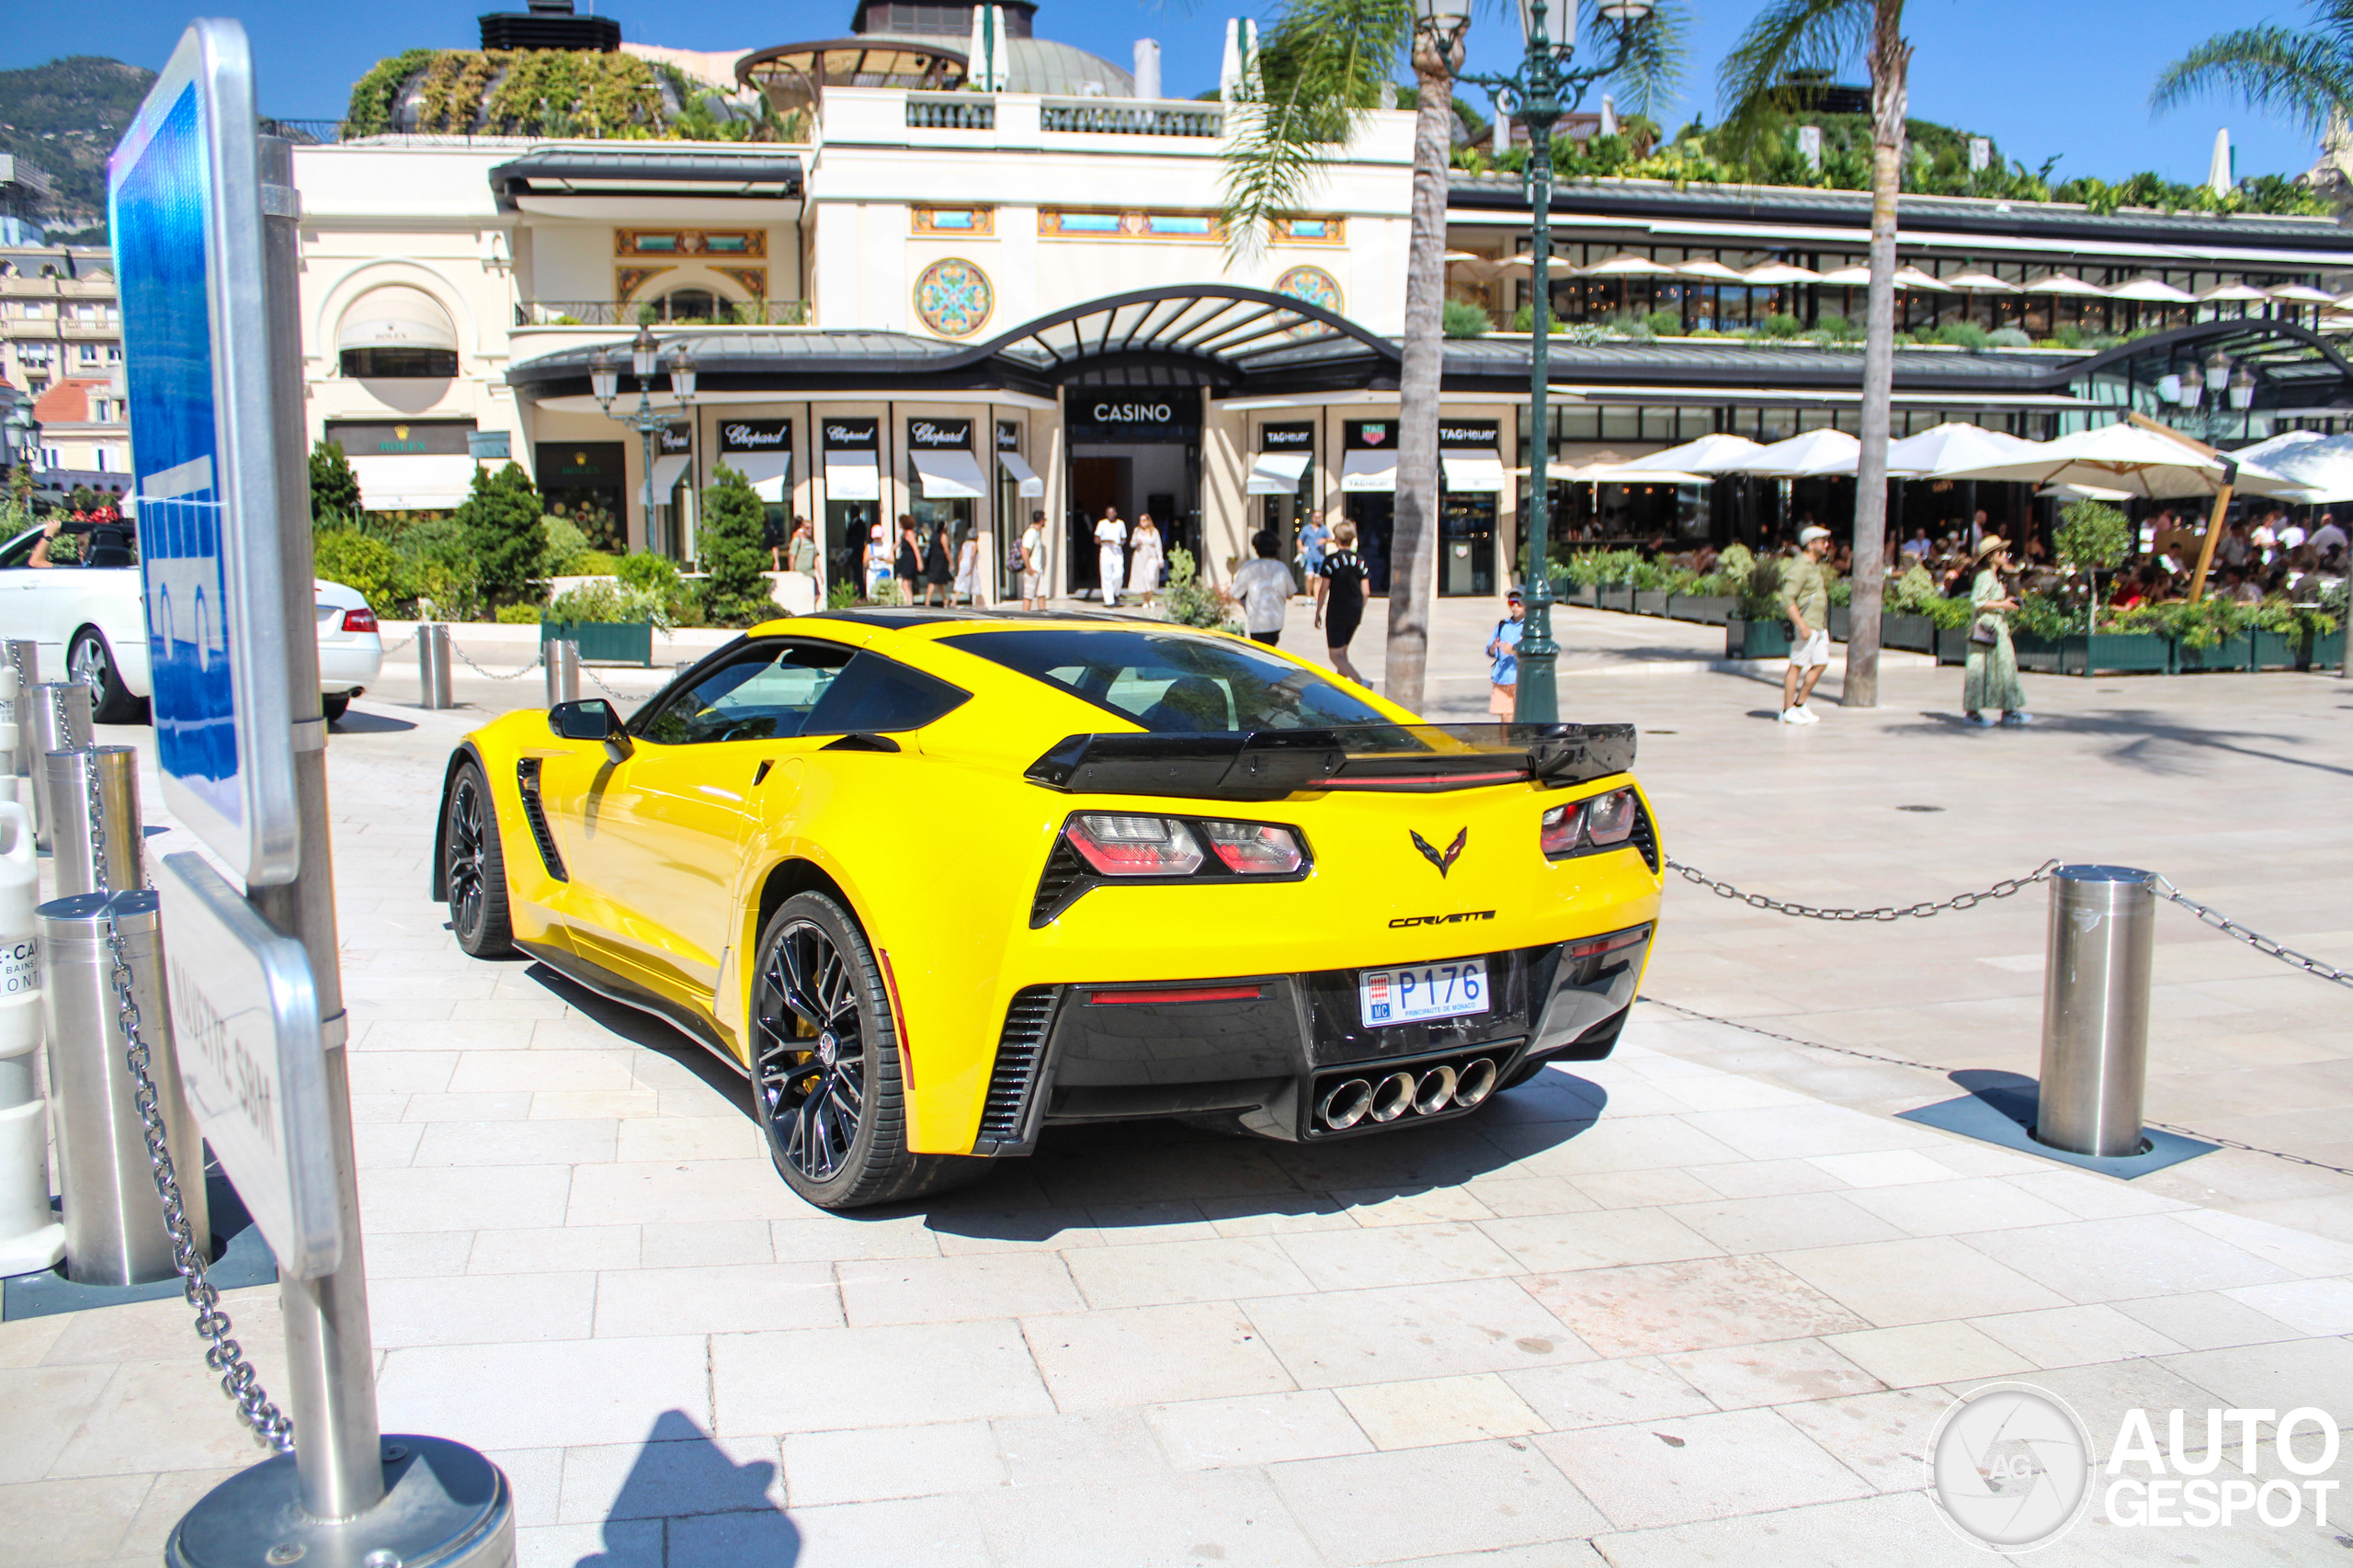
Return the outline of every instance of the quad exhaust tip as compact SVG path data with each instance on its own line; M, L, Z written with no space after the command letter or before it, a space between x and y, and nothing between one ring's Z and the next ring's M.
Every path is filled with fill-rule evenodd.
M1317 1120L1329 1131L1347 1131L1367 1120L1383 1125L1411 1114L1425 1116L1475 1108L1492 1096L1500 1076L1494 1060L1479 1056L1462 1066L1440 1065L1421 1072L1399 1071L1375 1081L1363 1077L1350 1077L1330 1087L1316 1105Z

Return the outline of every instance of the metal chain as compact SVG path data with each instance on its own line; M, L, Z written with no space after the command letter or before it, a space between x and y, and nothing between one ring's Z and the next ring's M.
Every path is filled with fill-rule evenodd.
M502 674L485 668L468 656L452 640L449 643L450 651L461 661L479 674L494 680L511 680L520 678L541 668L540 663L535 662L508 674Z
M2259 952L2336 983L2353 988L2353 971L2341 970L2287 948L2279 942L2239 926L2211 907L2187 897L2161 873L2155 876L2156 886L2166 899L2192 912L2201 923L2249 945Z
M133 1082L135 1104L172 1247L174 1267L183 1280L184 1300L196 1311L195 1332L209 1342L204 1358L258 1444L287 1453L293 1449L292 1425L270 1399L237 1341L228 1336L233 1322L219 1306L219 1290L209 1282L205 1247L199 1247L187 1215L151 1070L151 1049L141 1035L142 1013L132 991L133 975L115 915L108 906L107 939L119 1025L126 1043L125 1061ZM91 826L93 882L101 893L108 892L105 866L106 839L96 758L92 757L87 775L87 801Z
M416 641L417 633L414 631L398 642L381 648L381 653L386 656L396 653Z
M1985 891L1959 893L1939 902L1864 909L1825 908L1784 902L1762 894L1745 892L1670 858L1666 865L1687 880L1723 898L1741 902L1750 906L1793 916L1837 922L1889 922L1906 917L1928 917L1950 910L1965 910L1985 901L2009 898L2031 886L2046 881L2060 862L2054 858L2024 877L1999 880Z
M625 702L638 699L614 689L591 669L585 666L577 666L580 673L614 701Z

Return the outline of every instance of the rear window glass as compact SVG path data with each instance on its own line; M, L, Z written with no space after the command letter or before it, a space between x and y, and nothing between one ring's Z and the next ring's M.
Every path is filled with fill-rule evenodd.
M1155 733L1247 732L1393 723L1390 717L1320 674L1235 642L1142 630L1073 628L977 632L946 637L939 641L1071 693Z

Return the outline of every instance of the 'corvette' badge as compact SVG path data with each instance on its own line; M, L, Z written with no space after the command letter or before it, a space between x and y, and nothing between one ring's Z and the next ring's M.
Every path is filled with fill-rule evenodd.
M1424 858L1437 869L1443 879L1462 852L1467 841L1467 825L1459 831L1450 844L1442 854L1416 832L1409 830L1409 835L1415 846Z

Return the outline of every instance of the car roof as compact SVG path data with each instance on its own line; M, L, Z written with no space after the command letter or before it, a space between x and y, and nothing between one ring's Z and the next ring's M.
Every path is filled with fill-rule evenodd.
M1048 623L1156 627L1188 631L1198 629L1176 626L1158 618L1109 611L1063 610L1033 611L961 607L865 607L824 611L792 619L799 621L825 620L904 631L938 625L967 625L977 622Z

